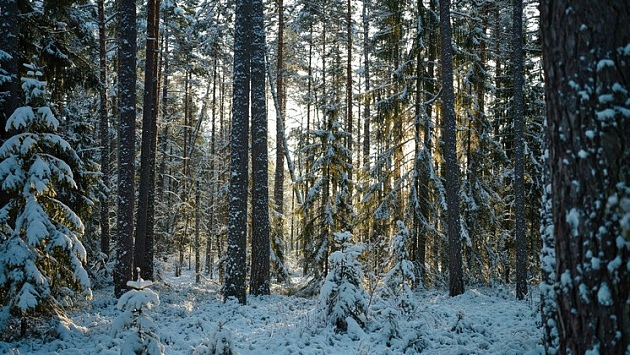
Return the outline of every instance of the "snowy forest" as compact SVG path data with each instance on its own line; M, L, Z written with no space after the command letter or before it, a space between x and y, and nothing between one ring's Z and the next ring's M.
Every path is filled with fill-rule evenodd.
M630 354L630 1L624 0L165 0L0 0L0 354Z

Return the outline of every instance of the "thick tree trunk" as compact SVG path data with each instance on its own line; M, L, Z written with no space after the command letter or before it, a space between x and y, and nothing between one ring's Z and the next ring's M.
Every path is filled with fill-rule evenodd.
M118 225L117 258L113 275L114 279L115 293L117 297L121 296L127 288L126 283L132 279L134 222L134 208L135 144L136 110L136 39L137 35L136 22L136 10L134 2L119 0L117 3L119 14L118 54L119 58L119 86L118 90L119 100L119 149L118 172Z
M446 181L447 223L447 228L449 252L449 292L452 297L464 293L461 247L461 231L459 207L459 166L457 160L456 131L457 126L454 103L453 72L452 63L452 43L450 16L450 0L440 0L440 28L441 50L442 80L442 105L444 150Z
M543 43L543 61L545 72L545 92L548 122L549 155L556 262L556 280L557 326L561 353L585 354L588 350L606 354L627 354L630 344L630 234L628 222L630 214L630 121L629 117L630 65L630 34L626 22L630 15L630 1L613 1L604 6L594 6L591 1L579 0L568 2L546 0L541 3L541 23Z
M136 278L140 275L144 279L153 280L153 225L148 223L149 217L148 213L150 205L155 201L149 201L149 195L154 196L154 186L151 182L156 180L151 175L155 173L155 157L157 126L157 71L158 63L157 59L158 50L157 46L158 32L159 0L149 0L147 7L146 52L144 87L142 134L139 195L134 254L134 274Z
M249 156L248 152L249 134L250 63L251 45L252 36L251 31L251 22L252 0L237 0L236 5L235 38L234 49L233 94L231 140L231 167L228 220L227 258L225 264L225 277L223 291L226 300L231 297L236 297L241 304L246 304L246 246L247 226L248 170Z
M525 163L524 152L524 99L523 95L524 87L523 60L522 14L522 0L513 0L513 48L512 59L514 71L514 94L512 108L513 107L515 148L513 164L514 166L514 184L515 204L514 209L515 215L516 265L516 297L520 300L524 299L527 292L527 254L525 216L524 168Z
M252 151L252 241L252 253L250 287L250 293L254 295L268 295L270 291L270 232L268 186L267 120L266 100L265 91L265 59L266 45L264 25L264 14L262 0L252 0L252 28L253 32L251 66L251 94L252 116L251 129Z

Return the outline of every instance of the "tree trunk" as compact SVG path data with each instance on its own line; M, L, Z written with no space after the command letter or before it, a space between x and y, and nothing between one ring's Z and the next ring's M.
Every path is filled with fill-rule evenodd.
M138 209L134 252L135 278L139 275L146 280L153 280L153 262L152 258L153 244L153 225L148 223L148 211L153 202L149 200L149 195L154 195L154 187L150 182L156 180L150 175L156 171L154 167L155 157L155 140L157 125L157 71L158 63L157 58L158 50L157 46L158 32L159 0L149 0L147 7L146 52L144 87L142 132L141 157Z
M278 281L284 281L284 243L283 239L284 211L283 207L284 201L284 154L289 152L284 151L284 122L286 110L286 106L284 82L284 4L283 0L278 0L278 17L277 52L276 79L276 99L280 114L276 121L276 159L274 187L275 225L272 240L273 240L276 262L276 272Z
M549 142L549 154L556 261L556 283L555 292L560 353L582 354L591 351L607 354L622 354L628 351L630 344L630 272L630 230L628 222L630 214L630 135L629 103L630 95L630 33L627 29L627 20L630 16L630 1L613 1L604 6L594 6L591 1L581 0L562 2L546 0L541 3L541 21L546 104L548 115L547 138Z
M440 0L440 28L441 50L442 80L442 104L444 151L445 163L447 215L447 228L449 252L449 290L450 296L456 296L464 292L461 249L461 231L459 207L459 166L457 160L456 131L457 127L454 104L453 72L452 63L452 48L450 16L450 0Z
M119 13L119 34L118 38L119 74L118 92L119 96L119 148L118 171L118 225L117 258L113 274L115 290L115 296L120 297L127 288L126 283L132 279L133 254L134 210L135 141L136 115L136 42L137 33L136 24L136 8L134 2L119 0L117 4Z
M514 197L516 256L516 298L522 301L527 293L527 254L525 216L524 168L525 163L524 152L524 101L523 92L524 88L523 59L522 16L522 0L513 0L513 55L512 59L514 70L514 92L512 108L513 108L515 148L514 157Z
M236 0L236 8L234 54L232 122L231 137L231 170L229 194L228 233L227 258L225 264L225 271L223 291L226 300L231 297L236 297L241 304L246 304L246 258L248 170L249 116L250 79L251 31L251 22L252 0Z
M252 253L250 287L250 293L254 295L270 295L270 235L268 184L267 122L265 82L265 74L266 70L265 59L266 45L264 25L264 13L262 0L252 0L252 18L253 44L251 62L251 90L252 120L251 124L253 189L252 194Z
M352 202L352 184L353 174L352 172L354 168L352 156L353 156L353 120L352 73L352 25L352 11L351 0L347 0L346 8L346 41L347 51L346 74L346 84L347 126L346 130L349 135L346 142L350 157L349 158L348 180L350 183L348 187L350 196L349 201Z
M100 81L99 102L99 136L101 147L101 155L100 160L102 177L101 178L105 191L102 192L99 199L100 205L101 250L101 252L109 257L110 253L110 237L109 214L109 189L110 171L109 167L110 161L109 157L110 153L107 91L108 89L106 55L106 30L104 6L104 0L99 0L97 4L99 32L99 77Z

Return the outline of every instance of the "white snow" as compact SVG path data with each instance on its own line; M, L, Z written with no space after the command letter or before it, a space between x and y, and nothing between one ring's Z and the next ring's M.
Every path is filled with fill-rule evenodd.
M602 283L598 291L597 296L599 304L603 305L604 306L609 306L613 304L612 300L610 290L606 282Z
M578 231L580 220L580 213L577 209L573 208L572 208L566 216L566 221L569 225L571 228L572 236L577 236L579 233L579 229Z
M149 311L166 354L205 354L231 347L238 354L400 354L403 347L422 349L422 354L541 354L545 352L540 343L541 333L536 323L539 318L538 294L531 295L529 301L516 301L513 289L506 286L470 288L462 295L450 298L446 290L419 291L414 294L417 310L407 318L399 315L391 319L391 325L399 328L399 337L388 341L383 316L373 309L368 313L367 326L363 329L352 320L348 320L348 333L336 332L331 326L323 327L313 315L318 300L278 294L307 281L293 274L292 285L274 284L272 296L249 297L247 305L242 306L234 302L223 302L219 293L220 287L217 279L207 279L196 285L194 271L184 268L182 277L174 278L172 265L165 266L164 282L156 282L151 288L159 294L160 306ZM78 309L70 313L75 331L65 331L60 339L32 339L6 344L5 348L24 354L119 354L123 348L138 343L130 339L124 339L111 335L113 322L122 312L117 309L112 287L95 291L95 297L86 308ZM127 331L129 337L137 333Z
M600 121L608 120L609 119L613 119L615 115L615 113L614 109L610 108L608 108L601 111L597 111L596 113L597 117Z
M602 59L598 62L597 67L597 72L599 72L602 70L607 67L614 67L615 64L613 63L615 62L610 59Z
M595 135L595 132L592 130L589 130L585 131L585 133L586 137L590 139L594 139Z

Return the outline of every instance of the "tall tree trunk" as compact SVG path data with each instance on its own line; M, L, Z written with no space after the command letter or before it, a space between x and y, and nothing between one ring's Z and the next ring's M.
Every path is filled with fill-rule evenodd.
M363 0L362 16L363 24L363 43L364 65L364 74L366 98L364 103L363 142L363 165L365 169L369 165L370 143L370 127L371 105L371 98L372 94L370 92L371 88L370 81L370 56L369 21L369 10L370 0Z
M231 168L229 196L227 256L225 264L225 272L223 290L224 298L236 297L241 304L246 304L246 256L248 171L249 115L250 79L251 31L251 22L252 0L236 0L236 8L234 53L232 122L231 135Z
M607 354L626 354L630 345L630 248L630 229L628 221L630 216L630 129L629 108L630 93L630 33L627 29L627 20L630 16L630 1L613 1L604 6L593 6L592 1L578 0L567 2L545 0L540 3L546 104L548 115L547 138L549 142L549 154L556 261L555 292L560 353L582 354L592 351Z
M150 175L155 173L155 139L157 127L157 97L158 91L157 87L158 49L157 43L158 33L159 0L149 0L147 6L146 51L143 106L141 158L139 193L134 255L134 274L136 279L139 275L144 279L153 280L153 225L148 223L148 213L149 207L154 201L149 201L149 195L154 196L154 187L150 182L156 180Z
M347 0L346 8L346 41L347 51L346 74L346 85L347 125L346 131L347 131L349 135L347 139L347 147L350 154L350 166L348 170L348 181L350 181L349 190L349 201L352 202L352 185L353 171L354 167L352 158L353 154L353 134L352 136L353 128L353 114L352 71L352 47L353 43L352 38L352 9L351 0Z
M286 153L284 147L284 122L286 110L286 106L284 82L284 0L278 0L277 8L278 17L277 51L276 80L276 101L280 114L276 121L276 160L274 186L274 194L275 218L276 223L272 238L274 246L276 265L276 271L279 282L284 280L284 244L283 237L284 215L284 154Z
M265 81L265 59L266 45L264 25L264 13L262 0L252 0L252 26L253 36L252 41L251 74L251 106L252 120L251 124L253 189L252 194L252 253L250 287L250 293L254 295L270 295L270 232L268 186L267 120Z
M452 42L450 16L450 0L440 0L440 28L441 50L442 80L442 104L444 151L445 163L446 185L447 219L447 226L449 253L449 290L450 296L456 296L464 292L461 247L461 231L459 207L459 166L457 160L456 131L457 127L454 104L453 71L452 64Z
M117 3L119 15L119 32L118 36L119 76L118 92L119 98L119 147L118 170L118 214L117 226L118 230L117 257L113 275L114 279L115 295L119 298L127 288L126 283L132 279L133 254L134 210L135 141L136 113L136 40L137 36L136 21L136 11L135 2L120 0Z
M523 60L522 15L522 0L513 0L513 55L512 59L514 70L514 92L512 108L513 108L515 149L514 156L514 198L516 254L516 297L520 300L524 299L527 292L527 254L525 216L524 168L525 163L524 154L524 99L523 95L524 87Z
M100 207L101 247L101 252L109 257L110 253L110 236L109 213L109 204L110 156L108 109L107 95L108 87L107 79L106 46L106 30L104 4L104 0L98 0L97 5L99 33L99 78L100 82L99 101L99 136L101 147L101 156L100 158L102 182L105 190L101 194L99 199Z
M218 220L217 215L216 201L218 200L217 191L218 181L217 167L216 136L217 132L216 128L217 104L217 84L218 72L217 74L218 63L216 57L213 64L213 76L211 118L211 148L210 171L211 175L210 190L210 208L209 225L210 225L206 242L206 273L213 277L213 267L212 240L217 232L216 225Z
M195 282L198 283L200 282L201 274L201 266L200 251L201 247L200 236L200 212L201 208L200 197L201 193L200 192L199 181L197 180L195 184L195 252Z

